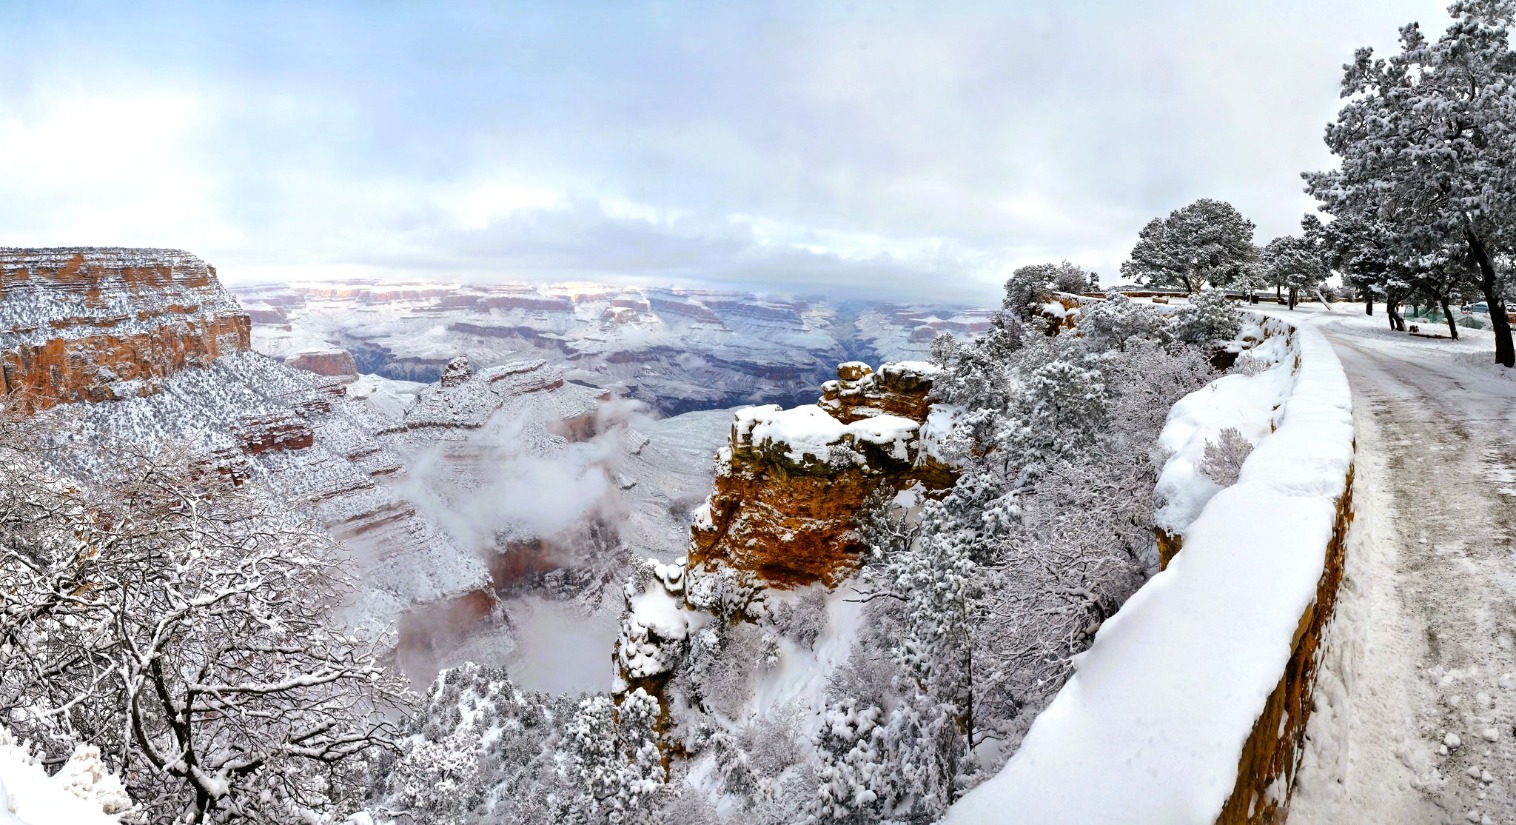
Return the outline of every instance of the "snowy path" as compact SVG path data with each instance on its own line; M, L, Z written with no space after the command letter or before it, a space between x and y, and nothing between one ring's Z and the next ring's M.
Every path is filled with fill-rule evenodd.
M1291 813L1291 823L1516 823L1516 571L1516 381L1493 364L1489 336L1474 333L1467 342L1429 341L1389 332L1383 319L1339 306L1333 313L1304 309L1278 315L1318 327L1334 345L1352 385L1358 443L1354 525L1349 537L1346 574L1335 623L1330 627L1308 744Z

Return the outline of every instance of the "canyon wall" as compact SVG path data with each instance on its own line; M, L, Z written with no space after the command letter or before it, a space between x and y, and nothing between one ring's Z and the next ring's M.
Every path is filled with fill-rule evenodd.
M0 390L28 413L74 401L103 401L146 396L161 391L163 379L191 367L204 367L224 354L249 350L251 321L218 282L214 268L192 254L178 250L109 248L0 248Z

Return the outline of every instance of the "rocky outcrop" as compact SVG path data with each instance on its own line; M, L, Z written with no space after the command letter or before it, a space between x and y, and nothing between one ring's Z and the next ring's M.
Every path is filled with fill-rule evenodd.
M750 574L772 587L787 588L821 582L833 586L857 567L866 548L858 527L871 501L881 494L892 494L918 483L931 490L952 484L952 473L934 459L920 432L928 411L927 397L935 371L930 365L887 364L877 376L864 364L851 362L839 366L839 380L829 383L822 404L788 410L772 405L738 411L728 445L718 456L714 489L692 528L689 561L693 568L725 566Z
M879 374L862 362L848 362L838 366L838 379L823 384L823 394L817 405L841 422L849 423L882 414L897 415L920 422L925 420L929 406L928 398L934 378L941 369L927 362L908 362L883 365Z
M109 248L0 249L0 391L28 412L77 401L104 401L147 396L161 391L163 379L189 368L206 366L221 355L249 350L251 321L216 279L215 269L197 257L179 250Z
M314 434L310 425L292 411L282 411L272 414L243 416L231 426L232 433L236 436L245 452L256 455L274 451L298 450L309 448L314 442Z
M459 356L448 362L439 380L442 387L456 387L468 382L473 376L473 371L467 356Z
M421 429L479 429L509 400L523 394L551 391L564 386L564 380L561 372L547 367L545 361L515 362L487 368L474 374L466 358L461 356L450 361L446 371L438 383L423 390L404 414L402 420L380 431L381 435Z
M285 363L289 366L324 376L355 378L358 371L355 361L351 353L342 349L299 352L285 359Z

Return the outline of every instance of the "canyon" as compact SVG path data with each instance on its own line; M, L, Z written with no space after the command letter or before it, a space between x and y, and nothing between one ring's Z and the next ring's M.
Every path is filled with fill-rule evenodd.
M627 554L669 554L685 540L689 515L710 485L710 458L728 412L657 421L599 388L566 380L562 369L536 358L475 365L452 351L452 369L423 384L354 373L346 352L283 364L252 350L254 318L221 285L214 267L178 249L0 249L0 394L16 414L25 415L60 473L84 479L102 477L128 455L172 456L194 477L213 474L246 491L290 504L340 543L358 585L343 619L358 631L381 637L397 626L405 638L394 640L400 663L421 686L464 645L496 629L487 658L499 663L513 656L513 622L508 604L529 592L547 592L572 613L613 612L620 607L597 596L609 581L619 586ZM600 687L610 678L604 655L615 630L608 626L597 679L581 689Z
M215 269L193 255L175 250L104 248L61 248L57 249L0 249L0 341L0 391L27 410L38 410L69 402L111 400L150 395L160 390L163 379L190 366L204 366L221 355L249 350L251 319L217 283Z
M988 329L993 312L960 308L832 301L821 297L785 298L715 290L575 284L453 284L354 282L239 286L234 291L253 321L252 348L291 365L328 375L348 370L408 381L434 381L450 359L464 353L479 367L523 359L541 359L562 371L566 380L641 401L661 415L762 403L807 404L840 362L923 359L937 335L970 336Z
M578 285L479 285L355 282L223 288L214 267L188 252L158 249L0 249L0 391L16 412L36 418L60 470L88 479L108 470L113 454L182 452L192 474L212 473L246 490L288 501L340 543L359 585L343 619L366 634L393 636L396 662L421 686L442 667L468 660L504 665L553 689L602 690L622 604L618 592L635 558L672 559L684 553L717 471L710 458L732 434L733 407L754 403L811 404L824 383L822 406L843 423L883 414L923 418L928 381L918 371L870 373L858 364L827 382L838 362L858 353L920 356L939 333L970 334L988 325L990 313L761 297L745 293ZM762 512L806 477L751 462L711 498L716 508ZM851 535L850 512L882 482L873 472L813 477L836 506L811 521L816 547ZM541 643L548 625L583 628L582 654ZM773 578L801 581L837 573L767 565Z

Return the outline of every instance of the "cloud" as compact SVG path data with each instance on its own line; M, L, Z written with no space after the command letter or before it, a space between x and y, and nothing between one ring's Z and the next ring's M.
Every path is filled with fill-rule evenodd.
M1434 31L1446 22L1436 2L1353 0L1327 5L1296 0L1249 8L1226 2L855 3L434 3L47 3L0 8L0 188L0 243L172 245L209 257L229 279L291 273L698 281L792 291L989 301L1010 266L1069 257L1112 276L1145 221L1202 196L1226 198L1260 225L1260 240L1293 230L1307 208L1297 173L1331 163L1319 136L1336 109L1340 67L1359 45L1393 46L1395 27L1417 18Z

